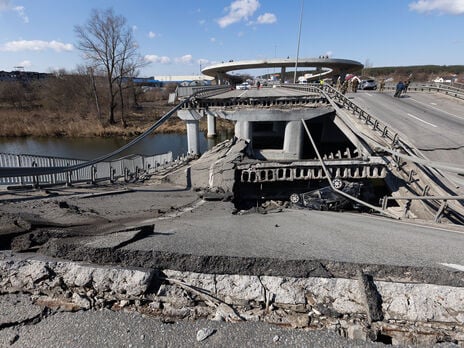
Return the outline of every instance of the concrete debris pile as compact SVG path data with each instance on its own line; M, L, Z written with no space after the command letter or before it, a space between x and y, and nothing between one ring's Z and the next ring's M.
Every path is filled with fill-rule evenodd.
M36 305L54 310L71 311L107 308L114 310L132 310L148 315L161 316L166 320L193 319L205 318L214 320L234 322L243 321L262 321L302 329L329 329L345 337L394 344L407 344L430 345L440 342L464 343L464 289L449 286L375 281L360 270L357 279L327 278L306 278L192 273L169 270L127 269L71 262L22 254L18 256L5 251L0 256L0 286L3 295L10 293L30 294ZM215 333L209 329L198 333L197 340L201 341Z

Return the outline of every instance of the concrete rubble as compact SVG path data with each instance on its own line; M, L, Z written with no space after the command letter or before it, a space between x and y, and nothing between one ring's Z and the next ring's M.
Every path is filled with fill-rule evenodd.
M308 240L299 235L291 246L292 258L276 257L277 243L261 245L270 234L285 239L302 216L289 213L287 217L274 221L272 215L278 215L288 208L288 202L271 200L249 210L234 209L230 201L234 186L236 163L243 158L247 145L245 141L226 141L186 167L152 178L148 185L134 185L130 188L99 187L97 193L77 187L71 192L40 191L41 197L21 193L1 204L0 225L0 294L10 306L27 307L27 311L13 311L7 306L0 311L0 331L8 330L7 344L14 345L20 338L15 328L36 323L57 313L108 310L116 312L134 312L168 321L208 319L213 322L263 322L300 330L328 330L348 339L399 345L433 346L437 344L464 345L464 279L461 272L415 265L366 263L325 259L321 257L294 256L306 248ZM232 235L233 229L248 230L247 224L270 224L251 240L255 247L244 251L245 255L231 253L230 247L243 244L244 234ZM196 331L196 343L211 340L220 335L213 328L205 326ZM199 223L207 215L214 226L211 234L202 235L198 232L210 228ZM198 242L200 251L195 250L191 239L183 238L184 227ZM280 335L273 335L272 344L283 344ZM227 246L223 240L239 241ZM154 228L167 220L165 228ZM258 255L268 248L271 254ZM231 229L222 229L220 224L227 224ZM280 213L267 215L264 222L261 214Z
M22 293L25 298L30 297L36 310L31 313L29 318L19 317L10 318L2 317L2 327L40 317L43 313L43 307L63 311L74 311L107 308L118 310L130 308L141 313L174 319L206 319L235 322L240 321L260 321L302 329L319 329L328 328L345 337L401 345L413 344L422 345L431 345L441 342L464 344L464 288L426 284L402 283L379 281L372 282L381 300L382 318L369 316L367 308L370 295L360 279L322 278L313 277L305 278L216 274L204 274L171 270L131 269L109 266L102 266L42 257L32 254L15 254L3 251L0 255L0 285L2 295ZM207 330L198 335L199 342L214 333Z

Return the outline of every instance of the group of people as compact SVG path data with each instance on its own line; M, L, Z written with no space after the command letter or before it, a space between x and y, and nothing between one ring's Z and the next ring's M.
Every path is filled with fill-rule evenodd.
M360 80L355 77L348 80L341 81L340 76L336 81L336 87L343 95L349 90L356 93L359 85ZM402 94L406 94L410 83L410 78L404 82L403 81L399 81L396 86L394 97L401 97ZM378 87L378 92L383 92L385 88L385 79L380 79ZM323 83L321 79L321 84Z
M401 97L402 94L406 94L407 91L409 86L410 82L408 79L406 82L400 81L397 83L395 92L394 97Z

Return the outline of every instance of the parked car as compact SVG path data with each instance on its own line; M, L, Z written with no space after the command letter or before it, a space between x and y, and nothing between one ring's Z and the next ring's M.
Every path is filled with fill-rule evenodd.
M236 86L236 89L239 90L247 90L251 87L250 86L248 82L245 82L241 84Z
M377 89L377 85L376 81L372 79L367 79L369 80L362 80L359 86L359 89L364 90L373 90Z

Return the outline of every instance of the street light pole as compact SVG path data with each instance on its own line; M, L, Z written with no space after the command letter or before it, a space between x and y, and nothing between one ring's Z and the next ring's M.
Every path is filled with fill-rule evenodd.
M296 83L296 79L298 64L299 55L300 45L301 31L302 25L302 21L304 4L304 0L302 0L300 17L299 28L298 40L297 51L296 59L295 64L295 69L293 82L294 84Z

